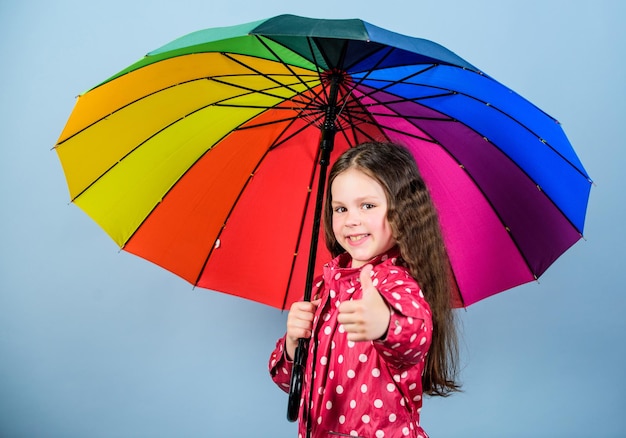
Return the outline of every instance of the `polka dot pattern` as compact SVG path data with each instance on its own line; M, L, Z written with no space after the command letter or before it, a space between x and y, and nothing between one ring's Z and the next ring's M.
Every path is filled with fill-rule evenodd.
M422 404L421 376L424 369L424 359L430 346L432 325L428 303L424 300L420 289L404 267L397 265L397 253L376 258L372 281L392 310L389 330L384 341L354 342L348 341L344 329L337 321L338 305L343 301L360 299L362 295L359 279L359 269L347 268L349 260L344 256L340 256L325 266L323 281L318 292L322 300L315 322L314 332L316 349L308 356L307 370L311 370L311 361L316 360L314 377L311 382L309 371L305 377L299 427L299 434L305 436L304 411L310 410L313 436L326 436L334 434L364 437L427 437L419 425L419 414ZM279 387L287 392L292 365L284 356L284 338L279 341L269 360L270 374ZM311 383L314 388L312 401L308 399Z

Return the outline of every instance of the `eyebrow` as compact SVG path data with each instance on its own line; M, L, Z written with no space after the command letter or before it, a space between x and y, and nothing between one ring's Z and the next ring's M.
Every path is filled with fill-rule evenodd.
M367 195L355 199L356 202L359 203L367 202L372 203L376 203L381 202L381 198L375 195ZM332 205L337 204L344 204L345 202L340 201L333 199L331 203Z

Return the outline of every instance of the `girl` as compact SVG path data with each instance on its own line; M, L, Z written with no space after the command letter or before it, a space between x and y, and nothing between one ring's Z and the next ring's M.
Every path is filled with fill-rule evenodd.
M311 302L295 302L289 310L286 335L278 341L269 362L271 378L287 392L298 338L311 338L299 417L299 438L353 436L370 438L395 437L427 437L419 422L423 393L444 396L459 389L455 381L457 353L455 329L451 307L448 262L435 209L412 155L401 146L389 143L366 143L345 151L330 171L323 220L327 247L335 258L324 267L323 278L318 282Z

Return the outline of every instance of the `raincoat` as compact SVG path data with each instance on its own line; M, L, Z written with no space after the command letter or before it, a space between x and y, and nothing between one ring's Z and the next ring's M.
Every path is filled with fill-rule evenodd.
M422 400L422 376L425 364L425 357L431 344L432 324L430 309L419 287L406 268L399 264L399 251L395 249L372 260L374 285L391 309L391 318L387 334L382 340L362 342L349 342L342 326L337 321L337 308L342 301L361 298L362 293L359 280L360 268L351 268L348 253L339 256L324 266L323 279L317 285L317 297L322 298L313 322L313 335L307 360L299 418L299 437L305 438L308 421L312 438L347 436L370 438L397 437L427 437L419 423ZM289 383L293 362L287 359L284 351L285 339L284 335L277 343L269 361L270 376L284 392L289 392ZM311 392L311 374L314 378Z

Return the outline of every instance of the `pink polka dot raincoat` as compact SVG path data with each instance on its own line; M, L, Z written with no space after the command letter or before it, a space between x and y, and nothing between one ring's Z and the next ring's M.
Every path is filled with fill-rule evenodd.
M359 279L360 269L347 267L351 261L347 254L340 255L324 267L323 280L318 283L317 295L322 299L314 320L314 333L308 356L299 417L299 437L305 438L308 421L312 438L347 436L370 438L413 437L427 437L419 423L422 400L422 378L427 353L431 342L432 324L430 309L419 287L406 268L397 265L399 253L395 248L374 260L374 284L391 309L391 319L387 335L382 341L350 342L337 319L337 307L342 301L360 298L362 294ZM285 337L278 341L269 361L270 375L280 388L288 393L292 364L284 354ZM308 400L312 384L312 399ZM311 383L311 369L315 375Z

